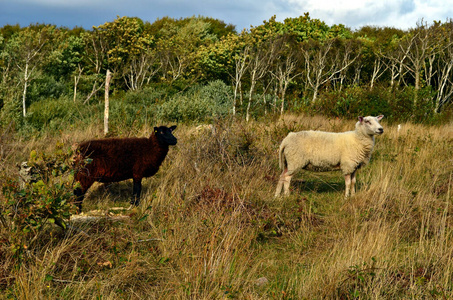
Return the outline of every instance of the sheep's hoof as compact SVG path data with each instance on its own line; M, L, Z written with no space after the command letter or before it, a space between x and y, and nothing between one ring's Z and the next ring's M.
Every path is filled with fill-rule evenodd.
M134 199L136 200L132 200L131 199L130 204L135 206L139 206L140 202L140 200Z

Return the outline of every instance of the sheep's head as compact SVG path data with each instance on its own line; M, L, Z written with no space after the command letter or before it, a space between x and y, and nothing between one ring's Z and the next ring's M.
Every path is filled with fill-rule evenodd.
M385 115L380 115L376 117L371 116L363 117L359 116L359 120L356 124L356 128L358 129L365 134L370 136L379 135L380 135L385 131L379 122L384 116Z
M154 127L154 133L160 143L171 145L176 145L177 141L177 138L171 133L175 130L176 126L176 125L170 127L162 126L158 127Z

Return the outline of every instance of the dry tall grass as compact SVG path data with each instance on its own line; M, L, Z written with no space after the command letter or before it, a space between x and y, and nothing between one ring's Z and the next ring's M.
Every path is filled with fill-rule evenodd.
M143 199L140 207L129 212L130 220L125 222L102 221L81 227L89 236L78 233L61 234L57 229L50 230L29 254L30 260L18 269L14 269L6 243L0 249L0 288L4 296L25 299L55 298L88 299L100 298L218 299L226 298L249 299L383 299L437 298L444 299L453 297L453 220L452 193L453 171L453 124L437 127L403 124L400 131L384 122L385 134L377 138L372 163L358 172L358 193L352 198L343 200L344 184L341 173L300 173L292 185L292 194L288 198L274 199L273 195L279 173L277 155L278 144L288 132L307 129L341 131L353 129L355 120L330 120L325 118L287 115L284 119L245 123L241 121L218 123L215 132L195 132L191 126L179 125L175 133L179 140L178 146L172 148L158 175L144 181ZM5 170L13 175L14 163L27 157L29 151L35 148L51 151L52 144L63 138L68 145L100 133L94 127L81 131L67 131L56 137L51 136L31 141L10 140L8 156L4 156ZM106 187L99 185L91 189L85 201L84 210L103 209L128 203L132 188L130 181ZM268 284L259 284L258 278L267 277ZM138 135L146 136L148 129L144 129Z

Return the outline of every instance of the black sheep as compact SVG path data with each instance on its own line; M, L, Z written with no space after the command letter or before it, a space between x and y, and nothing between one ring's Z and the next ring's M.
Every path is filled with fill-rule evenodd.
M74 179L81 184L74 191L76 198L76 202L81 212L83 198L85 193L95 181L105 183L117 182L128 179L133 179L133 192L131 204L139 205L141 189L141 184L142 178L152 176L156 173L167 154L169 149L169 145L176 145L177 139L172 133L176 126L169 127L163 126L159 127L154 127L154 131L149 138L113 138L87 141L78 145L77 155L75 161L78 168Z

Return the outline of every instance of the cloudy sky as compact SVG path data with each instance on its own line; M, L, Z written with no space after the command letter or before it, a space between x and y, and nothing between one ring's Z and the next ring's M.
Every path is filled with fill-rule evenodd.
M418 21L423 20L431 24L434 20L444 22L448 19L453 17L453 0L222 0L71 0L0 0L0 28L7 24L27 26L33 23L43 23L72 28L76 26L83 27L87 29L112 21L118 16L138 17L145 21L153 22L157 19L166 16L174 18L180 18L194 16L206 16L222 20L226 23L236 25L237 32L261 24L276 14L278 21L299 16L309 11L310 16L324 21L329 25L338 24L343 24L352 29L357 29L365 25L371 25L393 27L404 29L415 27Z

